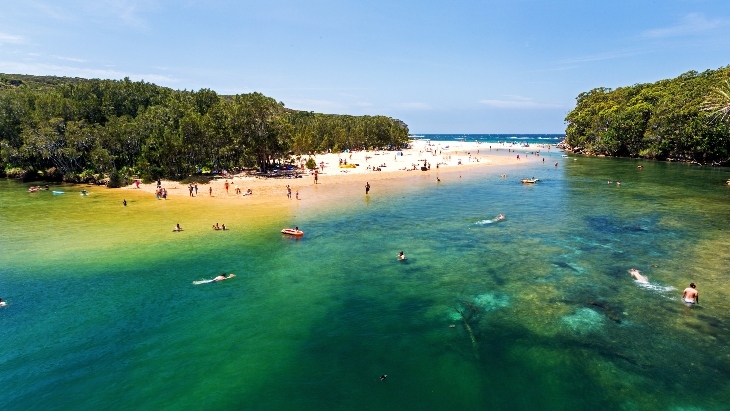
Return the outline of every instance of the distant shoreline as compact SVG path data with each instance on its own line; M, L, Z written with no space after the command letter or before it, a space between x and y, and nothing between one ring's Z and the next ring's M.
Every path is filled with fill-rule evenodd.
M411 140L411 148L395 151L363 151L312 155L317 164L324 164L324 168L317 168L317 184L314 183L314 171L306 170L301 178L268 178L237 174L198 184L197 196L190 197L189 184L170 180L162 180L162 187L168 190L168 198L187 198L204 197L216 200L240 200L250 203L263 203L272 198L286 198L286 186L290 186L292 190L292 199L296 201L296 192L300 191L300 199L310 201L316 198L315 193L332 186L339 187L345 185L358 187L364 193L365 183L384 182L395 182L416 176L431 179L436 183L440 174L448 174L459 171L468 174L470 170L485 167L508 166L544 162L541 157L532 153L561 151L553 145L521 147L517 144L440 141ZM145 193L153 196L157 188L157 183L140 183L138 190L134 184L116 190ZM354 168L340 167L340 160L350 165L357 164ZM425 159L427 171L421 171ZM243 195L250 188L253 195ZM236 194L237 187L242 193ZM372 171L378 168L382 171Z

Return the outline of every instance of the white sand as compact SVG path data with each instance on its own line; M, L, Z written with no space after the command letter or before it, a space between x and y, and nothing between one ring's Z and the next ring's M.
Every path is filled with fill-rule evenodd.
M532 145L524 148L512 143L490 143L413 140L410 148L399 151L361 151L342 153L317 154L312 156L318 165L324 165L317 169L318 185L314 185L314 170L302 170L303 178L263 178L241 174L220 178L205 184L198 184L198 197L221 199L242 199L249 203L262 203L267 198L286 198L286 185L291 186L293 199L299 190L301 199L313 199L318 193L325 195L327 185L345 186L364 186L365 182L370 182L395 179L417 175L427 176L436 180L438 172L463 171L477 167L510 165L543 160L535 153L559 150L553 146L548 150L548 145ZM168 198L189 198L187 184L164 180L163 185L168 191ZM140 191L133 184L124 189L151 193L155 192L156 184L140 184ZM253 192L252 196L236 195L236 186L243 192L250 188ZM310 156L303 156L297 159L298 164L303 164ZM340 167L340 160L350 165L355 164L354 168ZM420 168L425 165L429 171L423 172ZM225 189L226 182L229 187Z

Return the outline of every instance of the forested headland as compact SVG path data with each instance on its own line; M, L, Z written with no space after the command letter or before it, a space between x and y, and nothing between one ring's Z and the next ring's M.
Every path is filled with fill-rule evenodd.
M576 107L566 117L567 126L565 143L571 151L586 154L697 162L703 164L728 164L730 160L730 127L723 112L730 104L727 88L730 71L730 66L715 70L708 70L701 73L691 71L672 79L663 80L649 84L639 84L615 89L597 88L578 95Z
M408 142L408 126L401 121L384 116L332 115L286 109L283 103L259 93L222 96L211 90L187 91L175 90L142 81L85 79L47 76L0 74L0 173L8 176L82 182L108 180L110 186L117 186L134 175L148 181L160 178L181 180L204 172L250 168L266 171L315 152L370 148L397 148Z

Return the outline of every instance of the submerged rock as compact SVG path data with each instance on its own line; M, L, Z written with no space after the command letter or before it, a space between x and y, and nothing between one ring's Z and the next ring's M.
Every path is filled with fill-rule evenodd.
M603 328L605 321L605 317L591 308L579 308L574 314L562 317L561 320L563 324L570 330L575 333L583 335L599 331Z
M502 294L486 293L477 296L473 298L473 303L480 308L486 311L492 311L501 308L507 307L509 304L509 296Z

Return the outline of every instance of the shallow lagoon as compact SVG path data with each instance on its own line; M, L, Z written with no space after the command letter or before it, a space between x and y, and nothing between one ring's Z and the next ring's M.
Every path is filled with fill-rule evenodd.
M346 197L332 210L310 207L250 210L238 202L203 210L140 198L121 208L121 191L78 196L79 187L65 187L66 195L28 194L25 185L0 181L0 295L10 303L0 314L2 331L0 394L9 409L312 409L608 409L725 409L730 401L730 274L727 170L647 162L602 158L559 159L552 157L544 164L517 165L506 171L486 168L463 176L444 175L440 184L416 176L395 188L373 187L370 197ZM677 300L688 282L697 281L703 306L689 309ZM307 232L301 241L281 237L277 230L296 223ZM191 284L222 272L236 272L237 278L217 284ZM626 271L635 267L649 277L653 287L639 287ZM214 233L207 227L219 220L234 230ZM534 176L544 180L533 186L520 185L518 179ZM177 221L187 228L182 234L169 232ZM500 212L508 218L498 223L485 223ZM409 260L399 263L394 256L403 249Z

